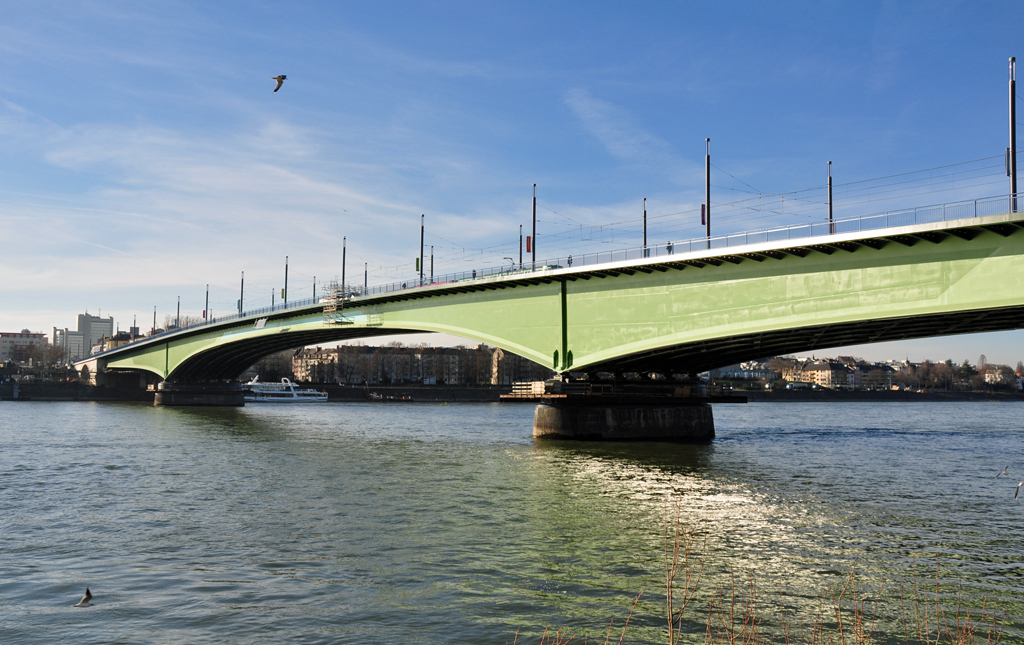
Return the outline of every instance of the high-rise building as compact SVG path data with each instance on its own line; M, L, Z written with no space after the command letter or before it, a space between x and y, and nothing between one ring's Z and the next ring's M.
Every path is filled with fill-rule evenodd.
M112 317L103 318L86 313L78 315L78 331L72 331L66 328L62 329L53 328L53 346L63 348L65 361L70 362L87 356L93 347L101 343L104 338L111 338L114 334L114 321Z
M93 347L99 343L102 339L112 337L114 333L114 322L113 317L103 318L87 314L78 314L78 331L84 335L86 354Z
M64 362L70 362L83 357L86 353L85 348L86 348L84 334L80 332L53 327L53 346L62 348L63 352Z

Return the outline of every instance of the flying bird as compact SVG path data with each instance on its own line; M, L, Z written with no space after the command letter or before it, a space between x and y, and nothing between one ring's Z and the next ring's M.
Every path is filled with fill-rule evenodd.
M1018 497L1021 487L1024 486L1024 482L1020 482L1017 486L1015 492L1014 499L1016 500Z
M1001 476L1009 476L1008 467L1007 465L1002 472L996 475L996 478L999 478Z
M73 607L89 607L93 605L89 602L93 597L89 588L87 587L84 595L81 600L78 604L73 605Z
M274 94L282 87L283 83L288 77L285 75L279 75L271 78L277 81L277 84L274 90Z

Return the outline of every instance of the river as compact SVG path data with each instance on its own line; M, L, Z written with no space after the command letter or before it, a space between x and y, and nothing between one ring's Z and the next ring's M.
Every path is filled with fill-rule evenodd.
M708 594L734 571L742 583L752 573L766 605L783 603L804 613L854 568L860 590L883 588L882 627L894 631L892 594L915 562L922 581L940 572L944 593L960 579L969 606L986 602L1008 618L1002 642L1021 642L1024 631L1024 494L1015 502L1014 489L1024 478L1024 407L1011 403L760 403L715 406L717 438L706 446L533 441L531 404L324 404L213 409L156 408L140 404L3 402L0 408L0 643L486 643L535 643L547 625L602 641L610 620L620 626L642 590L625 643L665 643L663 542L665 510L680 499L686 524L707 532L707 576L687 616L688 642L702 641ZM88 585L94 594L93 608L72 608ZM1009 464L1011 478L994 476Z

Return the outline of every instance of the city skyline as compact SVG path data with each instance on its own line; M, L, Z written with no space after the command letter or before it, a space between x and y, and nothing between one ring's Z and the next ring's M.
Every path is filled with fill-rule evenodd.
M839 184L979 160L973 165L923 173L933 180L921 198L926 204L1006 192L996 180L1006 139L1006 63L1018 41L1013 30L1024 11L1012 2L973 7L951 3L914 7L881 3L808 12L799 7L723 9L595 6L584 15L570 8L412 4L400 13L386 8L264 5L256 8L230 3L213 7L137 7L127 4L12 7L0 31L5 62L0 102L0 222L7 242L0 264L0 330L71 328L76 314L101 310L127 329L134 315L145 330L156 305L159 325L182 296L182 315L201 314L207 283L214 313L233 311L244 270L247 302L263 307L282 288L285 256L290 257L289 298L309 297L313 286L339 276L341 239L347 237L349 282L360 282L367 262L371 284L409 276L419 252L419 214L426 213L426 245L435 247L438 273L492 265L517 252L519 225L529 225L531 186L538 183L540 256L561 255L592 247L563 233L618 222L607 248L636 244L641 199L647 197L654 241L699 236L701 228L692 213L702 200L704 137L712 138L713 204L822 187L828 160ZM1024 331L934 339L843 349L871 360L952 358L1016 364ZM818 202L802 211L759 211L721 223L736 230L805 222L824 213ZM868 212L890 205L880 189L874 201L847 207ZM289 75L280 92L273 93L277 74ZM441 337L431 344L467 342Z

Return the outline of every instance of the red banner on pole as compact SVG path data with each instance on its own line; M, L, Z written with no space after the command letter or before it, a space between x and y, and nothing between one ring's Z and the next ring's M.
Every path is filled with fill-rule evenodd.
M705 211L706 205L702 203L701 208L701 225L706 225L706 216Z
M526 252L529 253L531 252L531 243L532 241L531 236L527 236L526 239Z

